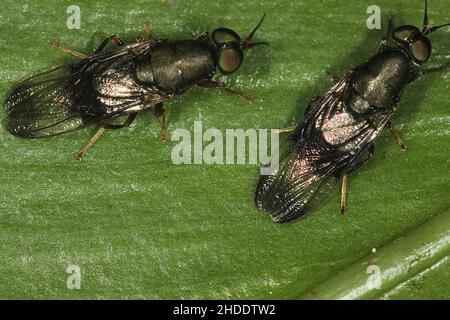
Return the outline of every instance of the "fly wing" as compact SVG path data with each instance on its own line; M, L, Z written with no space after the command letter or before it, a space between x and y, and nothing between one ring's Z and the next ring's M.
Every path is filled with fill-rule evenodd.
M255 192L255 202L258 207L271 213L274 222L284 223L293 221L302 217L320 204L333 190L338 181L346 174L366 161L368 147L381 130L388 119L387 114L375 117L377 125L362 118L353 116L348 110L342 98L345 91L348 87L348 83L345 77L323 96L311 102L304 120L290 136L280 152L280 163L277 170L271 175L261 176Z
M307 213L328 194L336 183L336 179L333 175L334 168L332 163L324 161L320 164L322 150L318 149L311 145L304 143L298 146L303 149L300 151L295 148L292 141L288 141L288 145L284 151L288 153L281 160L278 171L273 175L261 176L255 192L255 202L258 207L271 213L273 220L280 223L284 223L293 221L301 217Z
M83 126L85 122L82 116L73 112L76 101L74 97L74 89L70 85L75 85L77 76L74 74L69 66L62 66L57 68L30 78L18 85L11 93L8 97L5 103L5 111L6 115L5 126L8 131L16 136L34 138L48 136L77 129Z
M160 102L161 97L156 90L144 89L131 79L132 59L134 55L125 49L93 55L85 59L36 75L20 83L10 94L5 103L5 128L14 135L27 138L42 138L76 130L107 118L111 118L129 111L138 111L143 109L145 105ZM133 45L134 50L140 49Z

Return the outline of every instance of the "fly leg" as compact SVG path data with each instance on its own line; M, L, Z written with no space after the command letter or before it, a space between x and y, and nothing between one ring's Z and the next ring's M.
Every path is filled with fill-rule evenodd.
M198 36L197 36L196 40L200 40L209 41L209 36L207 32L203 32L203 33Z
M88 57L89 56L85 54L64 46L58 41L54 41L52 44L52 47L62 51L80 59L84 59ZM118 35L114 35L105 39L100 45L94 52L94 54L101 52L106 46L110 41L114 41L114 42L118 47L124 45L124 43L120 38Z
M104 40L94 52L94 54L96 54L102 52L107 45L111 42L115 42L113 43L118 47L125 45L121 38L117 35L112 35Z
M107 124L103 124L90 140L78 153L75 157L76 160L81 160L86 154L100 138L107 129L117 129L121 128L128 127L132 124L135 119L137 115L137 113L131 113L126 120L122 125Z
M325 71L325 74L330 78L334 85L335 84L339 81L339 79L334 73L331 69L327 68Z
M149 22L145 22L146 32L147 38L148 40L152 40L153 28L152 24ZM140 34L136 39L137 42L144 42L145 40Z
M390 129L394 136L394 137L399 145L402 151L405 151L406 149L406 147L404 143L398 133L398 132L393 126L391 121L388 121L385 126L385 127Z
M344 175L342 179L341 193L341 197L340 214L343 215L344 215L346 210L346 201L347 183L347 175Z
M447 70L450 69L450 61L449 63L433 68L423 70L416 72L414 76L409 80L409 83L412 83L423 78L425 75L429 74L442 72Z
M161 138L162 142L166 142L167 136L167 121L165 111L163 105L163 103L159 103L155 105L155 107L154 111L156 117L160 118L161 124Z
M271 130L276 132L279 133L289 133L293 132L296 128L296 126L294 126L292 127L283 128L277 129L271 129Z
M371 144L369 147L368 152L368 156L366 160L366 161L371 157L374 155L374 144Z
M152 39L153 31L153 27L151 23L150 22L146 22L145 24L146 28L147 39L150 40Z
M226 85L220 82L215 81L211 80L203 80L197 84L198 86L206 88L216 88L223 89L227 92L241 99L251 103L253 102L254 98L243 95L236 91L227 87Z
M59 41L55 41L52 43L52 47L62 51L63 52L67 53L75 57L82 59L84 59L88 57L89 56L85 54L69 48L64 47Z
M386 47L388 42L389 42L393 29L393 22L394 16L391 14L390 13L388 20L388 28L386 36L384 37L380 43L378 52L380 52Z
M347 182L348 172L347 174L343 176L342 180L341 189L341 197L340 214L344 216L346 209L346 200L347 186ZM374 144L371 144L368 148L367 153L367 157L358 165L360 166L355 167L351 172L355 170L370 159L374 154Z

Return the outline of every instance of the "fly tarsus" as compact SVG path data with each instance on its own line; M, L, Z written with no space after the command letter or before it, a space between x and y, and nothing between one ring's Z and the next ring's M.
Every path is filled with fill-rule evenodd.
M291 127L276 129L270 129L270 130L279 134L280 133L292 133L297 127L298 126L295 126Z
M156 117L160 118L161 126L161 141L165 143L167 139L167 120L165 110L163 104L164 103L157 103L154 108L154 112Z
M253 97L245 96L238 92L233 89L229 88L224 84L223 83L211 80L206 80L199 82L197 85L201 87L213 89L222 89L231 94L241 99L250 103L253 103L254 99Z
M149 22L148 21L145 23L146 29L146 31L147 39L150 40L152 39L153 31L153 25Z
M56 40L52 42L52 47L57 49L65 53L67 53L75 57L82 59L84 59L88 57L89 56L85 54L77 51L73 49L69 48L66 47L61 44L60 41Z
M390 129L394 137L399 145L401 149L401 151L406 151L406 146L402 139L401 138L398 132L394 127L391 121L388 121L385 126Z
M103 125L99 129L87 144L79 151L75 157L75 160L80 161L87 153L100 138L102 136L106 129Z
M137 115L137 113L131 113L126 120L122 125L107 124L103 124L94 135L86 145L79 151L75 157L76 160L81 160L87 153L97 142L107 129L118 129L126 127L128 127L132 124L135 119Z
M120 47L124 45L124 43L120 37L119 35L112 35L104 40L94 52L94 54L102 52L107 45L111 42L115 42L113 43L117 46L115 47Z

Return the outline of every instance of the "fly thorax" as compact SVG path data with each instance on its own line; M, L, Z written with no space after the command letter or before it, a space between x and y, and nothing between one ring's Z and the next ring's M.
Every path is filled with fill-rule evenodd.
M211 50L207 43L199 40L189 40L185 41L164 42L154 48L151 57L151 65L153 72L155 83L162 89L171 92L176 92L181 91L203 80L212 78L215 68L213 55Z
M413 69L412 62L399 50L393 49L389 49L379 53L372 58L367 62L354 70L352 77L353 88L355 93L358 97L353 97L353 106L356 112L366 111L369 107L386 109L395 106L399 100L402 93L412 75Z

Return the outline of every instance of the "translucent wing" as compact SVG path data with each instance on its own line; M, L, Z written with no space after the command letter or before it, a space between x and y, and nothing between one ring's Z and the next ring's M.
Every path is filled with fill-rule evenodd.
M367 157L369 146L384 126L390 116L383 114L373 117L375 123L349 113L343 99L344 93L349 87L349 83L345 77L323 96L311 102L306 113L304 122L297 127L280 152L280 163L277 171L267 176L261 176L255 192L255 203L259 208L270 212L274 221L282 223L294 221L309 212L324 200L332 191L337 182L346 174L354 170L362 164Z
M63 66L47 72L43 73L24 81L15 88L8 97L5 103L6 120L5 123L6 129L13 134L19 136L32 138L51 135L68 131L84 126L83 117L73 112L75 102L73 89L69 86L75 82L75 76L69 66Z
M79 129L99 121L126 113L142 110L146 105L154 104L163 100L156 90L146 89L135 82L132 76L133 59L135 55L126 49L97 54L82 60L34 76L19 84L10 94L5 103L5 126L8 131L17 136L29 138L40 138L59 134Z

